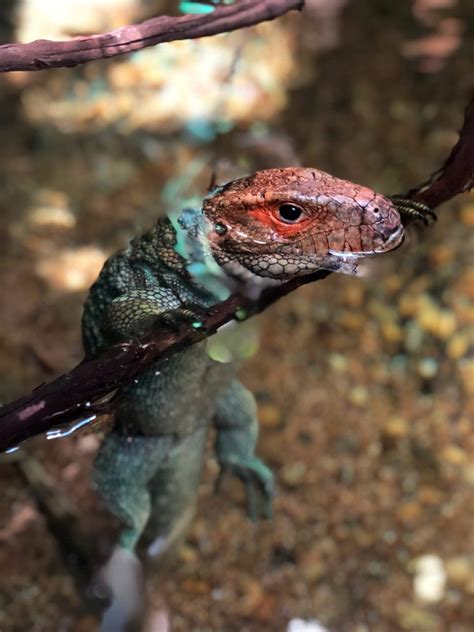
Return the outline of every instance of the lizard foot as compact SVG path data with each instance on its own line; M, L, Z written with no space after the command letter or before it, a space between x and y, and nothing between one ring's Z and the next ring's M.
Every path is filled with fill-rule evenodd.
M414 221L422 221L426 226L437 220L437 216L434 211L424 204L407 198L401 195L390 196L390 199L398 210L404 223L410 223Z
M232 456L225 459L227 460L220 460L220 473L216 482L216 492L218 492L225 474L229 472L238 477L244 484L248 508L248 514L251 520L255 521L260 517L267 519L272 518L272 501L274 494L273 475L270 469L259 459L255 457L247 459L240 459Z

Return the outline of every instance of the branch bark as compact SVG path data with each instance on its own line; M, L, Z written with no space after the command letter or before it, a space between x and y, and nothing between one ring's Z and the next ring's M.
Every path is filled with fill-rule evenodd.
M292 10L301 10L305 0L240 0L232 4L219 6L211 13L203 15L187 15L180 17L162 16L150 19L140 24L126 26L107 33L80 37L65 41L38 40L23 44L7 44L0 46L0 72L21 71L33 71L54 68L74 67L91 61L128 53L161 43L185 39L193 39L228 32L274 19Z
M459 194L471 190L474 186L474 96L465 109L464 121L463 126L459 134L459 138L441 169L434 173L427 182L411 190L407 197L425 204L431 208L438 206Z
M56 425L61 425L81 418L112 412L117 403L116 395L104 403L99 400L114 391L120 392L120 386L128 381L159 359L167 358L183 349L213 334L222 326L246 312L246 318L258 314L280 298L302 285L328 277L329 272L321 271L310 275L294 279L265 291L256 302L237 294L211 308L203 322L204 328L196 330L186 327L176 332L166 330L152 331L140 339L116 345L97 359L79 364L76 368L48 384L42 385L30 394L0 408L0 451L9 449L26 439L46 431ZM434 208L474 186L474 99L466 109L464 122L459 139L443 166L428 183L414 189L407 194L409 198L420 201Z

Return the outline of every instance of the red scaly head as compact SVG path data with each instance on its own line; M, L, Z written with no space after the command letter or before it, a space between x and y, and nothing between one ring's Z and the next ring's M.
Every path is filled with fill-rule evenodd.
M315 169L303 168L280 168L260 171L250 176L231 182L215 191L204 200L203 211L209 225L208 240L212 252L218 263L224 266L240 265L254 274L281 280L323 269L354 273L359 258L392 250L401 244L404 232L398 211L389 199L368 188L345 181Z

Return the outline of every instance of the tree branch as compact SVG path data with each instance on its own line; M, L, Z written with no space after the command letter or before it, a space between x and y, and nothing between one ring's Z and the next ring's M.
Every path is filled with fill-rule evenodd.
M198 38L228 32L274 19L291 10L301 10L305 0L240 0L232 4L217 6L212 13L201 15L187 15L180 17L162 16L150 19L140 24L126 26L110 32L96 35L79 37L66 41L37 40L31 43L19 44L7 44L0 46L0 72L19 71L29 71L63 67L73 67L95 60L128 53L161 43L178 40Z
M39 387L29 395L23 397L0 409L0 451L6 450L26 439L46 431L56 425L60 425L82 418L113 412L120 394L120 387L159 359L168 358L183 349L215 333L223 325L233 320L258 314L280 298L302 285L325 278L330 272L321 271L293 279L281 285L267 289L256 301L237 294L214 306L203 321L203 329L185 327L176 332L164 329L152 331L139 340L130 341L116 345L95 360L83 362L70 372L63 375L52 382ZM421 185L407 194L409 198L420 201L434 208L456 195L473 187L474 153L474 101L466 108L464 124L457 142L444 165L436 174L430 184ZM100 399L115 392L105 403Z
M474 96L466 107L463 126L459 134L459 138L441 169L434 173L427 182L411 190L408 194L409 198L423 203L432 208L438 206L459 194L471 190L474 186Z

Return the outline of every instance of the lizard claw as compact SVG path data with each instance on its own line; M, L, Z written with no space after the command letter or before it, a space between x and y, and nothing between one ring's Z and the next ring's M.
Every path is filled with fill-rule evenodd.
M244 486L247 500L248 513L250 520L255 521L260 517L267 519L272 518L272 502L274 494L273 475L270 469L259 459L255 457L249 459L243 460L231 456L224 461L220 461L221 470L217 479L215 487L216 492L220 491L221 484L226 472L230 472L241 480Z
M435 212L423 203L412 200L401 195L390 196L390 199L398 210L404 223L410 223L414 221L422 221L426 226L437 220L437 216Z
M194 329L206 330L203 321L206 315L206 311L199 307L193 304L185 304L178 308L163 312L155 320L155 327L162 327L178 332L184 324L191 325Z

